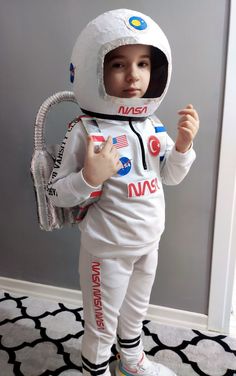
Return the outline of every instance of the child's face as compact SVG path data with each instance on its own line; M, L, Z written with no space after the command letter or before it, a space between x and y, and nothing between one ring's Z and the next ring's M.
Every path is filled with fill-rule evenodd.
M106 91L109 95L122 98L131 98L136 97L138 98L143 97L146 92L149 85L151 70L151 47L146 45L135 44L133 45L127 45L119 47L113 50L105 56L104 67L104 82Z

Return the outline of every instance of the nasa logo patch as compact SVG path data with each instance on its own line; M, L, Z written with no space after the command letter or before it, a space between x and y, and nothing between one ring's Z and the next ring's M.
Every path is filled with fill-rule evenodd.
M121 157L120 160L123 166L124 167L119 170L118 170L117 174L121 176L125 176L126 175L130 172L131 168L131 163L130 159L129 159L126 157Z
M155 156L155 157L159 155L161 147L161 145L159 139L155 136L150 136L148 142L148 148L151 155Z
M74 82L75 74L75 68L73 64L71 62L70 64L70 82L73 83Z

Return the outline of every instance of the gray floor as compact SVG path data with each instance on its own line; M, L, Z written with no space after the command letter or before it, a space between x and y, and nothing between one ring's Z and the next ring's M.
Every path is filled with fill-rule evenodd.
M81 340L83 333L83 311L81 307L23 296L18 296L14 294L0 291L0 376L54 376L58 375L65 376L75 376L81 374ZM205 333L194 330L161 325L145 320L142 334L146 354L152 360L163 364L174 370L180 376L211 375L209 376L231 376L236 375L236 338L210 333ZM117 352L114 344L110 361L110 365L113 369L117 358Z

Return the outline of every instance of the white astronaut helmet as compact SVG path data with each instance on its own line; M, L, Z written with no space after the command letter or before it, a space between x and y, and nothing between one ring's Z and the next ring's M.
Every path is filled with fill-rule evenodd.
M105 118L127 120L127 118L144 118L154 113L163 99L167 91L170 82L172 67L170 46L165 35L158 25L148 16L136 11L125 9L117 9L104 13L88 23L79 36L75 44L72 55L70 67L70 75L74 93L82 111L86 114L100 118ZM140 98L122 98L111 96L106 93L104 82L104 57L111 51L121 46L139 44L152 46L151 67L151 74L149 86L144 96Z

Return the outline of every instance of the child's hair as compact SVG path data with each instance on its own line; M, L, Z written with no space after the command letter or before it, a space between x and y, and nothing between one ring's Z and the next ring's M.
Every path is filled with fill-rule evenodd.
M163 92L167 82L168 74L168 62L165 54L159 49L155 47L151 46L151 74L149 86L146 93L145 92L144 98L151 98L160 97Z

